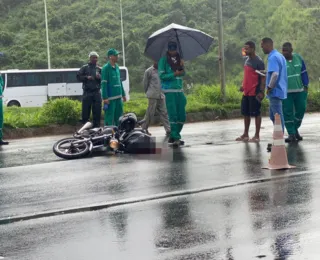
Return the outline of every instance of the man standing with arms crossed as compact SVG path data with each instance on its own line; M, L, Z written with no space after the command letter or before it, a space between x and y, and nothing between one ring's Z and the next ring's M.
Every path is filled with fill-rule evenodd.
M288 134L288 138L285 139L286 142L292 142L299 141L303 140L298 131L298 130L301 125L306 109L307 104L308 88L309 80L308 75L304 61L300 55L293 52L292 44L288 42L283 44L282 51L283 54L286 59L288 79L288 94L287 99L283 101L283 108L285 124Z
M7 145L10 143L8 142L7 142L2 139L3 137L3 100L2 102L3 95L3 91L4 83L1 73L0 76L0 146L3 145Z
M283 114L282 105L283 100L287 98L287 93L288 83L286 62L285 57L274 48L272 39L268 38L264 38L261 42L261 47L264 53L268 55L268 66L266 78L267 96L270 101L270 118L274 124L275 114L279 114L281 119L283 133L284 131L284 118ZM271 144L268 144L268 151L272 150L271 149Z
M157 62L154 62L154 65L147 69L145 72L143 80L144 90L148 99L148 108L145 117L145 122L143 127L149 135L151 135L148 130L149 125L151 120L154 117L156 110L160 116L160 119L165 129L167 137L170 135L170 128L167 111L165 101L165 97L161 90L161 85L158 73L158 66Z
M242 99L241 106L241 110L244 117L244 121L245 127L243 135L237 138L236 141L242 141L259 142L260 140L261 116L261 103L264 97L265 87L265 78L256 72L256 70L261 71L265 70L265 66L264 63L260 57L256 55L255 50L255 45L253 41L249 41L245 43L244 48L245 53L248 57L245 62L244 67L244 77L242 87L241 89L244 93ZM254 137L251 139L249 139L249 130L251 119L251 117L255 117L256 131Z
M108 49L107 55L109 62L103 66L101 75L103 80L101 81L102 87L102 96L105 106L105 111L104 122L105 126L109 125L113 125L118 126L119 119L123 114L123 102L126 102L126 96L120 76L120 72L119 67L117 64L119 52L114 49Z
M101 72L101 68L97 66L98 56L97 52L91 52L89 55L90 60L88 64L84 65L80 70L77 75L78 80L83 83L83 88L82 111L82 123L84 124L89 121L90 117L91 110L92 110L93 124L93 128L100 127L102 103L101 94L101 78L100 74Z

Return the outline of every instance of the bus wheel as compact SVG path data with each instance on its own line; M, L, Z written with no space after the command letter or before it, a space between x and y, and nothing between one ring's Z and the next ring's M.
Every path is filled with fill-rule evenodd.
M17 101L10 101L7 106L10 107L14 106L21 107L20 103Z

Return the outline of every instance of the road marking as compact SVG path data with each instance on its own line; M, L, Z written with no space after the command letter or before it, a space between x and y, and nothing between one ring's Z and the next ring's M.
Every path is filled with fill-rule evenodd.
M135 204L143 202L159 200L201 193L213 191L222 189L231 188L247 185L263 183L273 181L283 180L283 179L300 177L308 174L319 173L319 170L307 171L303 171L294 173L287 170L288 173L284 174L280 176L273 177L273 176L258 179L246 180L241 182L229 183L217 186L213 186L205 188L201 188L186 190L177 191L165 193L156 194L148 196L119 200L97 204L90 205L76 208L68 208L60 210L52 211L41 213L36 213L32 215L25 215L0 219L0 225L10 224L11 223L17 222L54 216L86 212L95 211L110 208L132 204ZM273 170L272 172L281 172Z

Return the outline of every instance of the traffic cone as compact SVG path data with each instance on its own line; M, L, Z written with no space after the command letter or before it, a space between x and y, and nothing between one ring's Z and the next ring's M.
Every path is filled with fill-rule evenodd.
M281 119L279 114L275 114L274 130L273 137L273 142L271 152L271 158L270 156L268 167L263 167L263 169L269 169L273 170L288 169L295 168L295 166L292 166L288 164L287 152L286 151L284 137L282 128Z

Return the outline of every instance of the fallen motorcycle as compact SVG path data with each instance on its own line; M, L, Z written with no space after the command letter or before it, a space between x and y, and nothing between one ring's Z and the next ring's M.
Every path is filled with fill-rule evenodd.
M133 113L129 113L122 116L119 120L119 126L107 126L99 128L92 128L92 124L88 122L79 130L75 132L71 138L65 138L56 142L53 147L53 152L59 157L66 159L76 159L85 157L92 153L92 152L104 147L111 151L118 153L143 154L155 152L155 140L144 131L141 126L144 120L138 121L136 115Z

